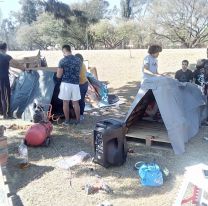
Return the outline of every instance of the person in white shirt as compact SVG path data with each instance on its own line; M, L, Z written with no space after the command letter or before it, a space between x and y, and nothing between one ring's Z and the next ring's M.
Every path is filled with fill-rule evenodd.
M160 76L162 75L158 73L158 62L157 58L158 58L160 52L162 52L162 47L159 45L151 45L148 50L149 55L148 55L144 58L142 70L142 80L150 78L156 76Z

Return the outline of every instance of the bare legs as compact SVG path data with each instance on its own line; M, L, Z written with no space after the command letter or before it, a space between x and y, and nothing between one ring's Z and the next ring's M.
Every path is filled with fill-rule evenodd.
M75 113L77 122L78 121L80 121L80 110L79 101L72 101L73 106Z
M69 121L69 101L67 100L63 100L63 111L65 116L65 120L68 121Z
M67 100L63 100L63 111L65 116L65 120L68 121L69 121L69 101ZM80 110L79 101L72 101L73 106L75 113L77 122L78 121L80 120Z

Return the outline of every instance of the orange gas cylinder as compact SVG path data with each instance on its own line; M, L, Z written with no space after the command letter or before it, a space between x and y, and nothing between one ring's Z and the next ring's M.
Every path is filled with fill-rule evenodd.
M26 144L29 146L39 146L44 144L49 137L52 131L53 127L50 121L46 123L38 123L31 126L26 133L25 138Z

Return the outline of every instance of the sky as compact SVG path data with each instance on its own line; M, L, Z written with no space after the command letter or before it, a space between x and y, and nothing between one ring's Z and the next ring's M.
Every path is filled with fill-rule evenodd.
M0 0L0 8L2 15L3 18L8 18L9 16L10 11L18 11L20 9L19 0ZM110 7L113 7L115 4L119 9L120 5L120 0L108 0L109 4L110 2ZM60 0L61 2L69 4L76 2L82 2L82 0Z

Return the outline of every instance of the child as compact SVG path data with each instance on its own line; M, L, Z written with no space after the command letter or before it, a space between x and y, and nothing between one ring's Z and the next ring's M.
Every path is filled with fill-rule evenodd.
M142 80L143 82L145 78L146 79L156 76L161 76L158 72L158 63L157 59L159 55L159 54L162 50L162 47L158 45L151 45L148 50L149 55L148 55L144 58L142 70Z

